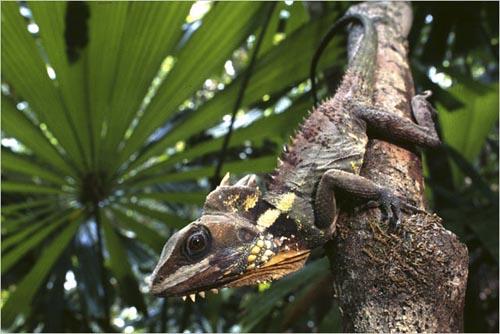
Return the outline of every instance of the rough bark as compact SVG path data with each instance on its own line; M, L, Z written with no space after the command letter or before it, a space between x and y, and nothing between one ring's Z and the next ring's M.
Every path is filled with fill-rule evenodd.
M334 240L330 244L329 254L335 279L334 286L343 318L343 327L346 332L457 332L462 331L462 316L468 269L468 255L466 246L452 233L444 228L440 217L430 214L406 214L401 225L395 233L390 233L377 208L354 213L346 212L341 215ZM402 2L368 2L351 7L349 11L366 14L375 20L379 38L379 46L377 64L378 69L375 98L376 104L389 112L411 117L410 101L415 92L407 57L408 49L407 38L412 22L411 4ZM362 175L390 189L410 203L422 208L426 206L420 154L416 148L399 146L373 138L369 143L366 159L362 169ZM353 52L361 34L361 28L351 27L349 33L349 53Z

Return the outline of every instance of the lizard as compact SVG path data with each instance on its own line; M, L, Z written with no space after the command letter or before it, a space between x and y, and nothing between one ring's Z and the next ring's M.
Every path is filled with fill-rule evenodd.
M337 205L340 200L358 199L379 205L386 217L395 224L399 223L402 208L411 207L389 190L359 175L368 139L367 128L384 132L391 140L422 146L436 146L440 144L432 118L435 111L427 100L429 93L415 96L412 100L413 113L416 121L390 114L373 105L377 50L377 32L372 19L360 14L350 14L344 16L333 25L331 31L347 23L357 23L363 26L363 36L334 96L326 100L311 112L285 148L277 167L271 176L264 193L258 188L255 175L247 175L233 185L230 184L230 175L226 174L217 188L208 194L200 217L171 236L164 247L157 265L150 277L150 291L158 297L176 296L195 301L196 295L204 297L206 291L217 292L220 288L250 285L279 279L303 267L312 249L323 245L332 238L339 211Z

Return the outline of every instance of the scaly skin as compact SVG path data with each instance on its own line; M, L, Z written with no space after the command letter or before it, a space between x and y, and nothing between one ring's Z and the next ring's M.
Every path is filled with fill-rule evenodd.
M226 287L248 285L278 279L299 269L304 265L311 249L322 245L332 238L338 213L336 191L342 191L342 199L357 198L378 203L395 224L399 221L400 207L405 205L388 190L377 185L359 175L368 140L366 133L367 128L382 129L391 138L421 145L432 146L439 144L430 116L432 109L423 96L416 96L413 104L415 116L420 125L399 117L392 116L374 107L372 101L375 76L377 44L377 34L372 22L364 16L352 15L341 19L334 27L349 21L358 21L364 26L364 36L335 96L323 103L310 114L288 147L274 174L265 194L261 195L253 176L248 176L231 186L227 174L219 187L207 196L202 216L172 236L165 246L157 266L151 277L151 291L158 296L190 296L193 302L197 293L204 297L204 291Z

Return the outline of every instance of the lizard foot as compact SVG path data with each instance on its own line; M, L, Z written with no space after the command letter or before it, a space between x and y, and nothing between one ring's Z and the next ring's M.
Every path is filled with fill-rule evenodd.
M426 211L420 209L414 206L407 203L403 200L388 190L384 188L381 192L380 196L378 200L372 200L365 203L355 208L355 212L359 212L363 210L375 208L380 208L382 215L382 221L388 221L389 225L389 232L395 232L401 223L402 217L402 211L410 213L426 213Z
M388 191L382 191L379 201L379 205L382 213L382 219L388 221L390 233L396 231L401 222L401 211L402 201L395 195Z
M437 111L433 107L429 101L427 100L432 94L431 90L427 90L422 93L417 95L413 97L411 102L412 110L413 115L418 125L424 128L428 131L428 137L426 141L426 145L433 147L441 145L441 142L437 133L435 125L435 121L437 117Z

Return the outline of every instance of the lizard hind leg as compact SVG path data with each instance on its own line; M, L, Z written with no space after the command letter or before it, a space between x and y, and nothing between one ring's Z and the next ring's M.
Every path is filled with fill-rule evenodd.
M389 139L422 146L431 147L439 146L441 142L435 128L435 124L432 118L435 111L426 99L430 94L426 91L424 94L415 96L412 100L412 111L417 123L407 118L392 114L380 108L361 105L356 105L354 108L355 113L366 122L368 126Z

